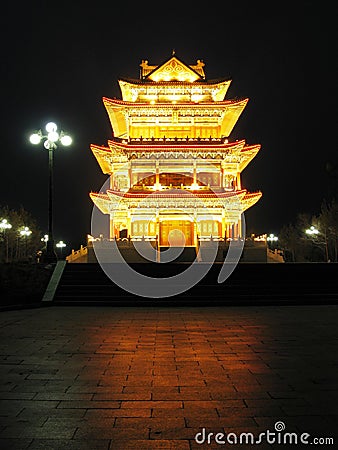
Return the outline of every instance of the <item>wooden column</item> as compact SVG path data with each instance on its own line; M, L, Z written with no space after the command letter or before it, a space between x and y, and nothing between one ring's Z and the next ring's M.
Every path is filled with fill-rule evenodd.
M224 188L224 168L222 164L221 166L221 170L220 183L220 187L223 188Z
M109 235L109 239L114 239L115 236L114 221L111 215L110 216L110 226Z
M132 186L132 164L130 160L128 170L128 176L129 180L128 187L131 188Z
M155 162L155 183L158 187L159 185L159 162L157 159Z
M237 189L240 190L241 190L241 180L240 173L237 173L237 184L236 182L237 186Z

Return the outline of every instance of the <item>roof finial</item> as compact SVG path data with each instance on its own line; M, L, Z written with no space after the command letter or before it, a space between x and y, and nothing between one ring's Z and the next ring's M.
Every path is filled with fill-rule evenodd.
M176 55L175 54L175 49L173 49L172 52L172 56Z

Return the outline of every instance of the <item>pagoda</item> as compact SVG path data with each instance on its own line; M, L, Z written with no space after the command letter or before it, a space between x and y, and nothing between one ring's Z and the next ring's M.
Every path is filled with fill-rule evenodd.
M232 100L224 99L232 80L228 79L208 80L205 75L203 60L197 60L196 64L188 65L174 54L160 65L150 65L146 59L141 62L139 79L124 78L118 81L123 99L103 97L103 101L114 133L107 146L90 145L103 173L109 176L109 189L105 192L91 192L90 197L100 211L110 216L110 239L130 241L144 239L156 241L157 247L180 246L198 247L199 241L218 240L226 241L241 238L243 234L241 223L241 214L261 198L262 192L249 193L241 184L241 172L260 151L260 145L248 145L245 140L230 141L230 134L248 102L248 98Z

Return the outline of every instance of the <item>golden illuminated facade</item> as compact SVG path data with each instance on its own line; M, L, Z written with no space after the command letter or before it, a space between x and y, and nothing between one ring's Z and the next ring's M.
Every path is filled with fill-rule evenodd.
M261 145L247 145L243 139L232 142L228 139L248 100L224 100L231 80L206 80L203 61L198 60L195 65L187 65L174 55L160 65L150 65L144 60L140 65L140 79L120 79L119 84L123 99L102 98L113 129L113 136L106 146L91 145L91 149L104 173L110 176L110 189L103 193L91 193L90 197L102 213L110 215L110 238L120 238L156 240L159 247L171 245L197 246L198 240L219 239L236 239L241 237L241 214L259 200L262 192L248 193L241 185L241 173L259 151Z

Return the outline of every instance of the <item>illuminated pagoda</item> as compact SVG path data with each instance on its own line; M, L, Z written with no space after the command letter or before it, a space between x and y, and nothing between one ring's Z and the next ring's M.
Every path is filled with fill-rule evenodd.
M237 100L224 100L231 80L206 80L203 61L199 60L194 65L187 65L174 54L161 65L150 65L145 59L140 63L140 79L119 79L122 99L102 98L113 129L113 136L108 142L108 146L91 145L91 149L104 173L110 176L110 187L106 192L90 193L90 197L101 212L110 215L110 239L155 240L159 248L171 245L197 247L199 241L239 239L242 235L241 214L259 200L261 192L249 193L241 184L241 173L259 151L261 145L249 145L243 140L230 141L229 136L248 102L248 98Z

